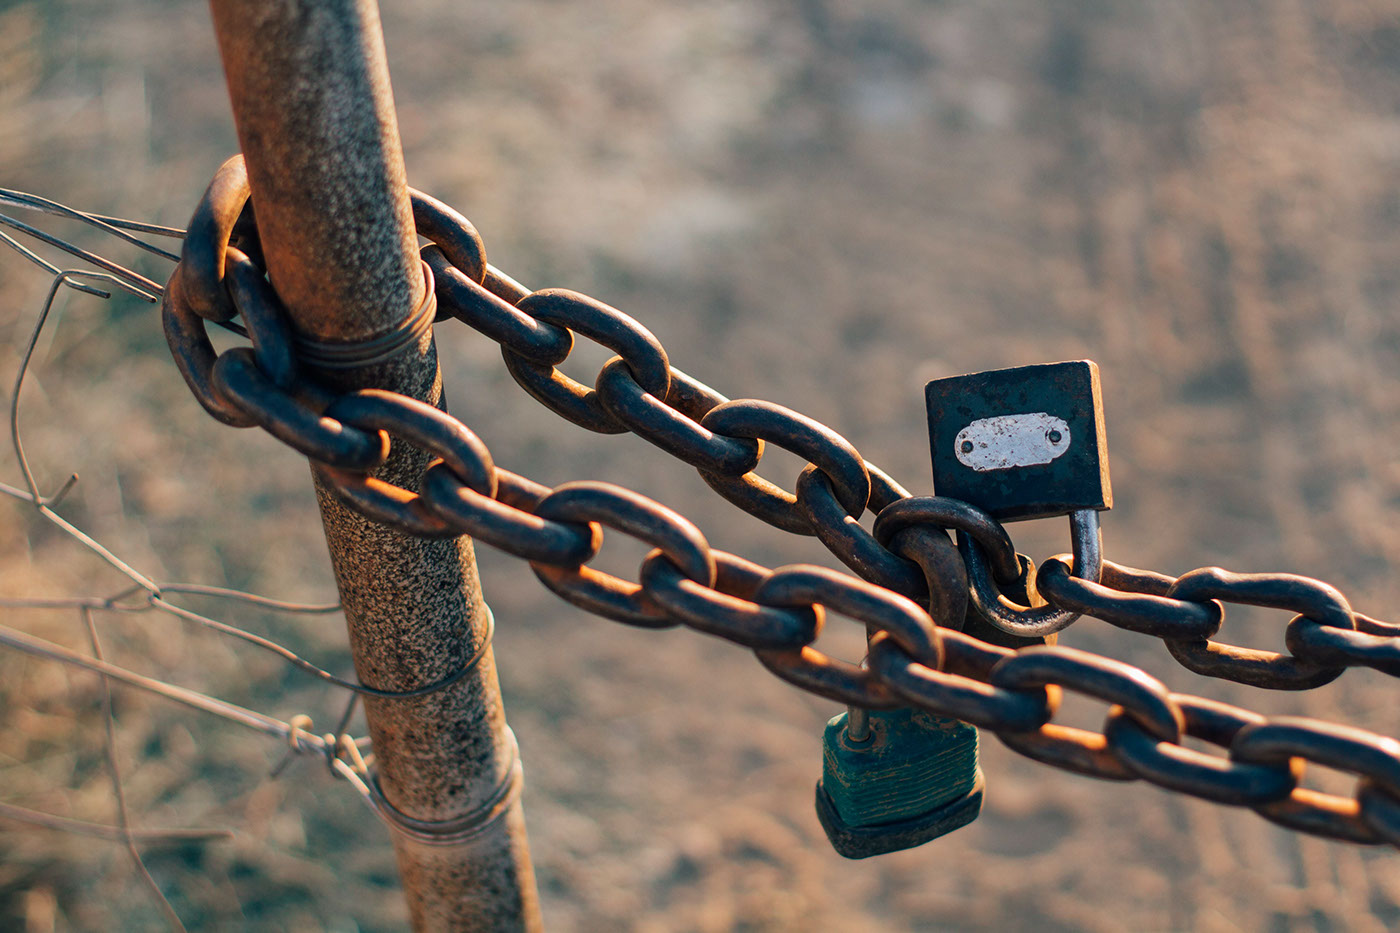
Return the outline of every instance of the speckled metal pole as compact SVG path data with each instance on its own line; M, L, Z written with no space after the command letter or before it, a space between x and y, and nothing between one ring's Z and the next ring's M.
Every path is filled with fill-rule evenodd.
M210 0L270 278L303 336L324 343L370 339L395 328L420 306L424 291L377 6L374 0ZM475 826L444 845L395 831L395 846L414 927L420 930L505 930L541 928L517 788L515 746L506 726L490 647L469 675L449 688L412 701L367 700L366 709L383 795L408 822L465 820ZM490 636L470 539L428 540L404 536L350 512L318 484L317 493L359 678L373 687L404 692L441 680L462 667ZM442 386L430 333L412 350L377 366L317 375L344 388L375 386L441 404ZM424 453L397 442L378 476L413 489L424 467Z

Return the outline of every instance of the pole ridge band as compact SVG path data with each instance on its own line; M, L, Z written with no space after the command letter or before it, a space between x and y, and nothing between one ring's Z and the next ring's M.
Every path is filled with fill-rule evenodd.
M417 345L430 330L437 312L437 303L432 268L424 261L422 267L425 286L424 297L418 308L394 328L371 338L350 342L318 341L294 334L293 341L299 360L314 368L334 370L353 369L382 363L392 359L407 349Z

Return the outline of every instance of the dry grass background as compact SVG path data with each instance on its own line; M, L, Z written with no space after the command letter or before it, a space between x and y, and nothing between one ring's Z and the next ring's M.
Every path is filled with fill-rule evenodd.
M415 3L386 3L385 25L411 181L462 208L484 233L493 260L529 284L580 288L643 319L671 349L674 363L732 396L771 398L829 422L916 492L930 488L920 386L933 376L1068 358L1093 357L1103 370L1117 507L1106 519L1106 552L1117 561L1178 572L1205 565L1309 572L1341 585L1359 609L1386 617L1400 595L1400 378L1400 3L1373 0L852 2ZM554 602L521 564L481 552L508 714L524 749L530 834L550 928L558 930L1382 930L1400 925L1398 856L1291 836L1250 814L1052 772L985 741L988 800L978 823L922 849L855 864L831 854L810 809L823 721L837 710L778 683L740 650L693 634L632 632ZM28 443L49 489L74 469L84 476L63 511L147 572L309 600L330 596L331 579L304 464L265 436L222 428L198 410L169 361L151 308L72 297L44 347L25 417ZM0 2L0 178L91 209L182 224L212 171L235 146L206 8L194 0ZM192 929L388 930L405 922L386 834L315 766L270 784L275 742L123 692L117 709L130 798L143 826L231 825L234 842L149 854L152 870ZM593 437L554 419L512 385L492 344L455 326L439 331L450 404L487 440L500 463L550 483L589 477L632 485L696 518L713 543L769 563L829 560L814 543L773 532L717 501L694 474L632 438ZM0 656L0 792L7 801L109 821L95 681L48 664ZM0 927L33 930L151 929L160 920L118 847L5 826L0 864ZM117 660L285 717L306 710L325 727L340 699L264 658L157 617L100 620ZM1132 660L1181 688L1275 712L1306 712L1400 735L1395 681L1364 670L1302 697L1198 681L1175 667L1160 645L1084 620L1063 641ZM11 504L0 505L0 593L110 593L115 576ZM0 377L7 378L47 282L13 256L0 263ZM231 617L348 671L339 619L295 620L237 611ZM80 620L65 614L4 611L3 621L81 647ZM1280 645L1282 616L1232 612L1227 633L1246 644ZM1021 548L1040 557L1065 548L1062 524L1015 526ZM1071 721L1097 723L1101 709L1070 705ZM792 478L797 463L773 456L770 476ZM611 567L641 555L609 547ZM575 375L601 360L582 351Z

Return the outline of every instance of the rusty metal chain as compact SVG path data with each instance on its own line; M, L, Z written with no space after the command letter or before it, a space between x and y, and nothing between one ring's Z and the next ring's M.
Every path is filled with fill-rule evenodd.
M480 238L469 222L444 204L412 191L428 289L437 320L455 317L499 343L509 372L532 396L569 421L601 433L634 433L695 468L726 499L776 527L817 538L860 577L805 564L770 569L711 547L698 527L675 511L624 487L594 482L567 483L551 489L499 467L471 428L446 412L393 393L367 389L337 396L303 375L304 353L262 268L242 160L237 156L222 166L197 210L163 302L164 327L179 369L202 406L226 425L259 426L309 457L321 477L350 508L412 535L472 537L529 561L540 581L563 599L601 616L649 629L683 625L751 648L769 671L811 693L863 708L917 707L992 731L1013 750L1057 767L1110 780L1143 780L1169 790L1254 810L1292 829L1351 842L1400 844L1400 742L1354 728L1307 719L1264 716L1209 700L1170 692L1158 679L1122 662L1055 645L1004 647L961 631L969 604L968 554L1003 592L1038 594L1055 610L1085 614L1165 641L1174 657L1197 673L1275 689L1306 689L1327 683L1353 665L1400 675L1400 627L1354 613L1341 593L1321 581L1287 574L1234 574L1210 567L1176 578L1104 562L1098 580L1078 578L1065 555L1036 566L1017 551L1002 525L977 508L948 498L912 496L827 426L770 401L730 400L673 367L658 338L631 317L594 299L558 288L532 292L487 264ZM1287 655L1217 643L1226 602L1288 610ZM603 543L603 526L651 545L635 583L588 567ZM851 618L871 633L865 665L830 657L815 645L829 612ZM390 435L434 454L417 490L399 488L373 475L389 450ZM560 372L577 333L616 351L590 389ZM1101 733L1053 722L1065 690L1109 704ZM767 442L809 460L790 493L756 472ZM1326 795L1299 785L1307 761L1359 777L1353 796ZM252 346L215 353L203 325L241 317ZM1186 746L1187 736L1224 749L1216 756ZM867 510L876 516L872 531L859 524ZM399 338L391 333L374 341L381 349Z

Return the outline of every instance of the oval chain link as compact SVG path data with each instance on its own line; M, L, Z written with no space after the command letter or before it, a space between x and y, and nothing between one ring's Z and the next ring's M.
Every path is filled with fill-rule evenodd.
M1115 706L1111 710L1103 733L1115 755L1133 774L1165 789L1228 805L1257 806L1286 798L1295 789L1302 774L1302 763L1294 759L1252 764L1206 754L1153 736L1121 707ZM1246 726L1266 722L1263 716L1205 699L1175 693L1170 696L1185 717L1185 734L1228 748L1235 735Z
M824 472L832 486L835 497L848 516L858 519L865 510L871 493L871 482L862 457L850 442L825 425L775 403L749 399L724 402L710 410L701 420L701 426L718 434L766 441L806 459ZM737 477L701 469L701 474L708 485L735 505L775 527L797 534L812 535L816 533L811 521L798 507L796 497L751 471Z
M717 571L714 586L707 586L686 577L659 548L649 553L643 562L640 577L643 590L672 616L691 628L727 639L748 648L797 651L815 641L822 628L824 615L820 605L784 607L762 605L752 599L771 571L735 555L717 550L711 552Z
M1068 647L1028 647L998 662L990 672L989 683L1007 690L1051 686L1114 703L1150 736L1167 743L1178 744L1186 727L1183 713L1160 681L1143 671L1126 664ZM1061 768L1109 780L1132 780L1137 777L1112 751L1106 735L1051 722L1029 732L998 731L999 740L1017 752Z
M754 591L753 600L763 605L802 609L816 604L866 624L870 631L884 631L911 655L939 668L943 658L941 633L926 611L909 599L875 585L826 568L809 565L792 565L774 570ZM832 657L809 645L796 650L758 650L760 661L780 678L826 698L865 708L888 708L900 705L894 693L870 669Z
M1166 593L1168 598L1198 602L1212 600L1292 611L1318 625L1346 631L1357 627L1349 605L1340 593L1323 582L1290 574L1235 574L1216 568L1201 568L1179 578ZM1220 643L1208 638L1167 640L1168 648L1179 663L1196 673L1272 689L1296 690L1313 689L1335 680L1346 669L1289 655Z
M611 484L591 482L576 482L559 485L533 509L541 519L578 523L594 521L655 546L672 565L688 579L707 588L713 587L718 570L707 541L699 528L679 514L635 492ZM545 586L565 600L595 614L640 627L663 628L678 625L680 621L669 614L646 593L642 586L586 566L568 567L533 561L531 567Z
M1349 798L1300 787L1281 800L1256 806L1255 810L1269 820L1295 830L1361 844L1376 844L1386 837L1370 824L1358 798L1364 786L1392 797L1400 796L1400 742L1350 727L1299 717L1281 717L1243 727L1230 744L1230 757L1237 761L1272 765L1295 757L1361 777L1364 783L1358 786L1357 796Z
M664 348L652 333L629 316L599 301L566 289L547 289L526 295L516 306L518 310L541 322L567 328L619 353L631 375L644 390L658 398L666 398L670 385L670 364ZM502 351L508 370L517 383L539 402L565 419L592 431L607 434L626 433L627 427L615 419L602 404L595 389L590 389L559 371L554 365L538 363L503 345Z

